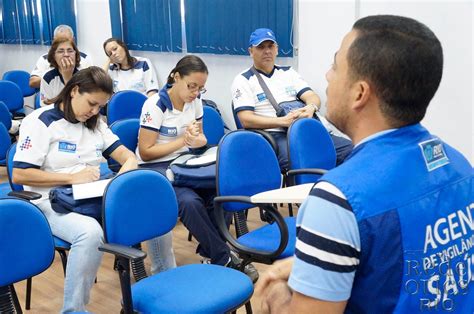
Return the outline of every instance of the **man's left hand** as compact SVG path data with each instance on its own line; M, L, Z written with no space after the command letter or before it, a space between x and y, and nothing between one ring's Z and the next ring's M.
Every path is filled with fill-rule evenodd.
M315 108L311 105L307 105L302 108L298 109L297 112L299 112L299 118L312 118L315 112Z

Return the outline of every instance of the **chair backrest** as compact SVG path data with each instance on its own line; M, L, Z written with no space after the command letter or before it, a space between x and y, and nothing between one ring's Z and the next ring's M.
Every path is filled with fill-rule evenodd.
M22 70L11 70L13 71L8 71L3 74L3 80L11 81L12 82L16 83L22 92L23 97L27 97L31 96L37 92L37 89L33 88L32 89L29 85L30 73L27 72Z
M1 241L0 250L0 286L6 286L11 284L34 276L42 272L50 266L54 257L54 243L49 223L41 211L34 205L24 200L10 198L10 199L0 199L0 237Z
M239 130L228 133L224 136L219 145L217 160L216 179L218 195L223 196L237 195L246 196L250 196L265 191L280 188L281 184L281 175L278 161L273 149L267 140L261 135L254 132L243 130ZM236 211L248 208L248 204L225 203L224 208L230 211Z
M10 112L15 112L19 110L23 109L23 104L24 104L22 92L18 85L10 81L0 80L0 101L3 101L7 106Z
M7 155L7 152L11 144L11 139L9 134L4 125L0 123L0 165L5 166L6 159Z
M13 168L14 161L13 161L15 153L16 153L17 143L12 143L7 152L7 158L6 162L7 170L7 174L11 189L14 191L20 191L24 190L22 185L14 184L12 180L12 176Z
M41 97L39 92L35 94L34 107L34 109L37 109L41 107Z
M231 105L234 121L237 129L244 129L244 128L241 123L239 118L234 109L235 109L234 106L233 101Z
M336 166L336 153L333 142L327 130L320 122L315 119L307 118L299 119L292 123L287 133L288 143L289 165L289 170L309 168L316 168L330 170ZM299 184L316 182L320 176L312 174L295 175L295 183Z
M139 119L125 119L114 122L110 127L111 131L119 137L121 143L131 151L132 151L134 154L138 143L138 136L140 125ZM108 161L110 167L111 166L118 163L114 160L111 157Z
M203 132L207 139L207 143L211 145L217 145L224 134L224 123L219 113L214 109L208 106L204 105L203 108Z
M0 123L2 123L8 131L9 130L10 130L12 122L12 116L8 108L3 101L0 101Z
M175 225L178 217L178 210L176 196L169 180L158 172L150 169L138 169L123 173L115 177L108 185L105 191L103 202L103 225L106 242L130 246L166 233L170 231Z
M136 91L128 90L124 90L116 93L112 96L107 106L107 120L109 125L116 121L123 119L134 118L140 118L141 112L143 105L147 98L146 96Z

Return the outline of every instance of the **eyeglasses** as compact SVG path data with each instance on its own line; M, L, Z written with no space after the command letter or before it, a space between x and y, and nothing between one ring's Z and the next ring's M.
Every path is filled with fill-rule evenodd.
M195 83L187 83L187 82L183 80L187 85L187 87L190 92L194 92L199 91L200 94L204 94L207 90L205 87L201 87L201 88Z
M65 55L67 53L69 55L75 54L76 51L73 49L69 49L65 50L63 49L59 49L58 51L57 49L55 53L59 55Z

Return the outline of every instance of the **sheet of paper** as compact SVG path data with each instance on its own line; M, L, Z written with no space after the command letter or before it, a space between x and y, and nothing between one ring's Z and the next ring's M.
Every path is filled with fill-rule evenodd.
M85 199L90 198L99 197L103 196L105 188L110 181L112 179L107 179L105 180L101 180L88 183L72 185L73 192L73 196L75 200Z
M217 161L216 160L216 152L212 152L214 153L207 154L196 158L189 159L186 164L189 165L200 165L209 163Z

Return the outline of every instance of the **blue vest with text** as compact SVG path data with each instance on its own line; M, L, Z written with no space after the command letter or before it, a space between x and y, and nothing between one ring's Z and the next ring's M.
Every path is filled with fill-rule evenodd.
M382 135L357 146L345 162L324 176L321 180L330 182L343 192L352 208L358 224L361 243L361 255L346 313L405 313L439 311L454 313L474 313L474 195L473 168L459 152L432 135L418 123Z

